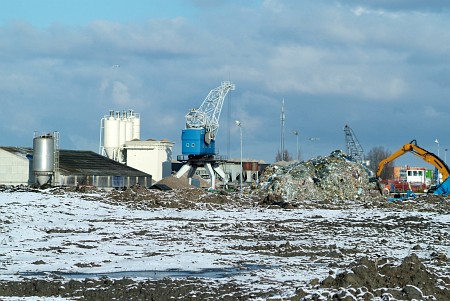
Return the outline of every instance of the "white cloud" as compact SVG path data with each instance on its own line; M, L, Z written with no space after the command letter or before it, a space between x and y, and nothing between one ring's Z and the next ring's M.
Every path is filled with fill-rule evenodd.
M0 96L3 114L8 117L0 121L0 129L22 131L12 138L22 142L2 143L26 145L36 127L60 130L64 148L71 148L74 142L63 137L81 135L97 144L98 137L97 121L111 109L120 110L134 109L142 115L143 133L150 137L164 137L179 143L180 131L184 126L184 115L190 108L199 106L208 92L223 80L232 80L236 85L233 98L231 117L246 119L247 151L261 153L258 140L265 139L267 146L272 143L274 150L268 149L266 160L272 160L279 143L279 101L283 98L290 100L289 109L294 117L286 121L287 125L314 136L331 137L320 141L333 149L342 143L341 129L351 116L362 137L381 116L392 123L397 121L396 111L401 109L406 116L415 114L430 94L435 99L448 99L448 70L450 35L446 30L450 24L447 12L436 13L394 9L366 4L338 5L329 1L267 1L248 4L223 2L205 8L199 4L195 21L184 18L164 19L151 19L143 22L125 23L98 21L78 27L69 27L62 24L44 29L37 29L26 23L13 23L0 27ZM430 105L423 117L423 122L413 129L417 134L429 132L435 113ZM32 124L14 124L21 116L31 116L22 112L33 105ZM370 138L381 143L384 136ZM228 131L222 128L220 138ZM381 124L380 133L389 129L385 128Z

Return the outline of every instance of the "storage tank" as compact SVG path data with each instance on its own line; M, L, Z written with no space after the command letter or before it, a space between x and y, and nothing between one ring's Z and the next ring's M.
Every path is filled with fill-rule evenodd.
M125 141L131 141L133 138L133 111L131 110L127 113L126 122L126 128Z
M104 118L104 123L103 146L106 153L107 157L114 160L117 156L117 151L120 145L119 141L120 133L120 113L118 112L110 111L110 115Z
M133 123L133 133L132 140L136 140L134 139L140 140L140 115L136 113L133 113L132 117Z
M55 153L55 147L54 138L50 133L45 135L38 136L33 139L33 171L36 178L38 184L41 185L48 183L54 173Z
M126 139L126 135L127 117L127 113L125 112L123 112L120 118L119 125L119 147L122 147L125 143Z

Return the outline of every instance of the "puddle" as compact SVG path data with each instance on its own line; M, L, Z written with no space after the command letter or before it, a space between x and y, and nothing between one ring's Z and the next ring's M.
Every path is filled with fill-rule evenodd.
M102 273L79 273L57 272L27 272L19 273L20 276L29 277L61 277L71 279L100 278L105 277L113 279L122 278L149 278L153 279L172 278L186 278L190 277L209 278L226 278L248 273L254 271L274 268L273 266L261 265L244 265L237 268L211 268L192 271L175 269L165 270L155 270L133 271L110 272Z

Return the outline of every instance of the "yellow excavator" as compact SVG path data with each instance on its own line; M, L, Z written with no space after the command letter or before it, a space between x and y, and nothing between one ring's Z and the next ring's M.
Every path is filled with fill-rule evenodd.
M450 169L444 161L434 154L418 146L416 140L412 140L411 142L404 145L398 150L394 153L379 163L376 174L376 179L381 193L381 185L379 181L381 173L385 165L408 152L410 152L436 167L442 175L442 183L437 186L433 194L443 195L447 196L450 192Z

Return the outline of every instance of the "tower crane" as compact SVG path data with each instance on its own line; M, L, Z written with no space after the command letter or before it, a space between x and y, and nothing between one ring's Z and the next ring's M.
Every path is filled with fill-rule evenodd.
M345 141L346 145L347 153L352 159L353 160L360 163L364 163L365 159L364 158L364 151L356 136L351 128L347 125L345 125L344 129L345 137Z
M215 190L215 172L220 175L226 183L226 178L225 174L219 166L219 162L224 159L216 154L215 143L219 126L219 121L220 115L225 98L228 92L235 89L235 85L228 81L223 81L219 87L212 89L202 103L199 108L194 108L185 115L186 123L185 129L182 132L182 155L178 156L178 160L185 163L175 176L179 178L189 170L188 178L190 183L193 175L198 167L205 167L211 179L211 188Z

